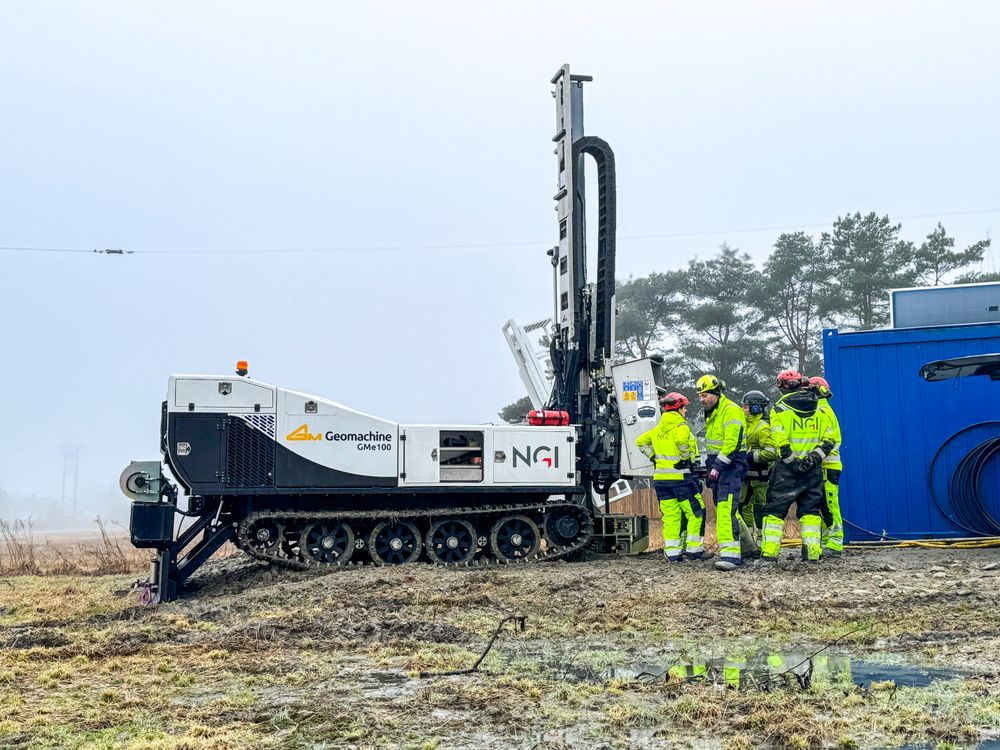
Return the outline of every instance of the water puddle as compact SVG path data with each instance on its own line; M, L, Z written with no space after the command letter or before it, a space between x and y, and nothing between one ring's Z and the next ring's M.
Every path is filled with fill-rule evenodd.
M815 654L810 651L761 651L752 656L732 655L721 657L677 657L674 661L643 659L597 668L571 664L551 664L552 670L566 679L601 681L615 679L652 682L702 682L740 689L786 687L807 688L815 684L851 683L866 687L875 682L891 682L900 687L925 687L934 681L962 677L963 673L953 670L909 664L887 664L855 659L845 654Z
M421 685L420 681L409 677L404 673L399 672L381 671L376 670L362 673L357 676L356 686L367 698L381 698L390 699L402 697L412 694Z

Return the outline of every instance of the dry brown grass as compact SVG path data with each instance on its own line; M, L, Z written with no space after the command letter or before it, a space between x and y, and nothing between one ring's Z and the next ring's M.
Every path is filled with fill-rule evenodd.
M39 570L36 559L36 545L33 535L33 528L30 521L17 520L10 522L0 519L0 540L3 548L0 554L0 573L11 575L21 574L26 575L38 574Z
M94 532L68 536L57 534L49 535L36 531L31 520L0 521L0 576L29 575L52 576L89 576L134 574L146 572L155 550L134 548L131 544L126 529L99 517L94 520L95 528ZM233 545L228 543L215 553L215 557L225 557L238 552Z
M39 540L31 520L0 521L0 575L106 575L127 574L142 571L148 566L150 551L133 548L123 530L118 531L104 519L96 518L97 534L84 537Z

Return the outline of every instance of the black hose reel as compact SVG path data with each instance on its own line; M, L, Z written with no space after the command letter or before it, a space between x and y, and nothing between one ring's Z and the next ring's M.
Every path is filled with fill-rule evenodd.
M982 490L982 481L984 472L991 459L1000 452L1000 433L979 443L964 455L956 465L948 485L947 507L943 505L935 490L934 473L938 460L947 447L957 438L977 428L993 426L1000 428L1000 420L987 420L970 425L957 431L944 441L934 454L928 472L928 485L931 496L939 511L954 524L976 536L1000 536L1000 521L991 514L984 501Z

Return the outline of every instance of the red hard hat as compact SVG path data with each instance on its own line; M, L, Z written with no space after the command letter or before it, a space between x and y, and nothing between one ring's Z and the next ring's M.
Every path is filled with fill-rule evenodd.
M829 398L832 394L828 381L824 378L819 376L814 376L809 379L809 386L817 391L822 398Z
M788 369L779 373L776 380L777 387L781 389L797 389L801 387L805 384L805 379L800 372L794 369Z
M664 411L669 411L678 410L688 405L689 401L683 394L676 392L670 392L660 397L659 402Z

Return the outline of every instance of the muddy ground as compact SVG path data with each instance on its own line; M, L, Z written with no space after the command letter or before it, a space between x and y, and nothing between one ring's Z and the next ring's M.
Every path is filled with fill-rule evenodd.
M790 550L778 570L719 573L706 562L667 566L657 554L484 570L448 571L422 565L337 570L324 574L289 573L260 566L240 556L210 563L196 576L196 588L178 602L148 609L137 606L135 594L117 595L129 578L15 577L0 581L0 748L508 748L809 747L872 748L906 744L971 745L1000 733L1000 550L863 550L816 566L798 562ZM476 674L421 678L420 673L467 668L475 662L503 617L524 616L523 633L508 623Z

